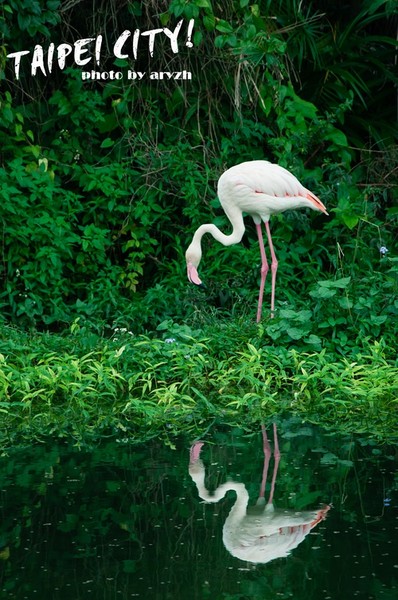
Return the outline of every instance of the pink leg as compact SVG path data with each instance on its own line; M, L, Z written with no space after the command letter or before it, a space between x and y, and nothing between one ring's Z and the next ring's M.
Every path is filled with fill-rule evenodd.
M261 275L259 297L258 301L257 320L256 318L257 323L261 321L262 306L264 289L266 278L269 268L266 256L263 240L262 231L261 224L256 224L256 226L259 243L261 258Z
M259 496L259 498L264 498L265 492L266 482L269 464L271 456L271 450L264 425L262 425L263 444L264 458L264 462L262 478Z
M275 289L276 275L278 266L278 262L275 254L271 234L268 220L265 224L271 256L271 268L272 278L271 283L272 287L271 292L271 319L274 315L275 293Z
M268 470L271 454L271 449L269 441L267 437L266 430L264 425L262 425L263 444L264 456L264 463L262 479L260 490L259 498L264 498L265 492L266 482ZM276 424L273 425L274 435L274 466L270 492L268 504L272 504L274 495L277 474L279 466L280 458L280 454L277 433L277 429Z
M274 493L277 474L279 466L280 458L280 454L277 433L277 429L276 424L273 425L274 433L274 467L272 479L271 484L271 489L268 504L272 504L273 500Z

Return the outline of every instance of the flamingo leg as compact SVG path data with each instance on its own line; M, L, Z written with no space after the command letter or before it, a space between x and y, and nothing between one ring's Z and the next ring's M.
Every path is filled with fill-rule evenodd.
M264 425L262 425L263 444L264 458L264 464L263 468L262 479L260 489L259 498L264 498L265 492L266 482L271 454L271 448L266 434L266 430Z
M278 266L278 262L275 254L272 239L268 220L265 224L271 256L271 272L272 276L271 283L271 319L274 315L275 295L275 291L276 275Z
M256 322L260 322L261 318L263 298L264 289L266 278L269 268L266 256L261 226L261 223L257 224L256 222L256 227L259 243L261 258L261 275L259 295L258 302L258 306Z
M274 467L272 479L271 484L270 496L269 497L268 504L272 504L273 500L274 493L277 474L279 466L280 458L280 453L277 434L277 428L275 422L273 426L274 434Z

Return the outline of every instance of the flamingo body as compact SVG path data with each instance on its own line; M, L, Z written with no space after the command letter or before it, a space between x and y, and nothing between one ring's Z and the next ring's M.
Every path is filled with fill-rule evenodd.
M218 182L218 196L223 209L231 223L233 229L230 235L223 234L214 224L203 224L196 230L191 243L186 252L187 274L190 281L198 285L202 283L197 270L202 256L201 243L202 238L205 233L210 233L214 238L225 246L233 245L240 242L245 231L243 213L249 214L255 222L259 241L261 257L261 277L257 316L257 322L261 317L262 301L265 281L269 268L264 247L261 228L261 223L265 224L272 261L271 265L272 277L271 304L271 316L273 316L274 306L276 273L278 264L275 254L268 222L271 215L291 209L302 208L310 208L328 214L324 205L313 193L302 185L294 175L281 166L262 160L256 160L242 163L232 167L223 173Z
M262 425L264 458L264 464L259 496L255 506L249 506L249 495L246 487L243 483L230 480L220 485L212 492L208 490L205 484L206 474L204 464L200 456L203 442L197 442L191 447L190 454L189 473L197 488L199 496L207 503L215 503L219 501L230 491L235 491L236 499L225 521L223 528L223 542L226 549L235 557L253 563L266 563L277 558L285 557L300 544L312 529L320 522L325 519L330 506L326 505L319 509L302 511L275 508L273 500L280 456L276 425L274 424L274 456L275 460L268 503L265 499L265 490L268 471L271 455L271 449L265 429Z

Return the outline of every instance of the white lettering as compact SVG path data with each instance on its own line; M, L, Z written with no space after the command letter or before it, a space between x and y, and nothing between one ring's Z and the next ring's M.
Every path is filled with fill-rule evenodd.
M14 66L15 75L16 79L19 79L20 64L21 58L23 55L30 54L30 51L21 51L13 53L7 54L7 58L13 58L15 59Z
M174 32L170 31L168 28L164 28L164 32L167 37L171 40L171 48L173 52L174 53L178 53L178 45L177 38L183 22L183 20L180 20L174 30Z
M40 69L45 76L47 75L44 66L44 54L43 49L41 45L36 45L33 52L33 56L31 64L31 72L32 76L35 76L38 68Z
M88 38L84 39L77 40L74 44L75 49L74 54L75 61L78 66L83 66L90 62L92 58L91 56L84 59L81 58L82 55L88 53L88 48L82 48L97 38Z
M144 36L149 36L149 52L151 57L153 57L153 53L154 47L155 36L163 31L163 29L153 29L155 30L150 30L142 33L141 35Z
M62 71L66 65L66 59L73 53L74 64L81 67L85 66L93 60L97 66L100 66L103 41L103 34L98 36L76 40L73 44L67 43L62 43L57 46L50 41L46 54L46 63L43 46L37 44L34 48L30 61L31 73L34 77L39 71L46 76L53 71L54 59ZM137 59L139 50L139 42L142 37L148 37L148 51L152 58L154 54L155 42L160 35L166 36L170 41L170 46L173 53L178 53L179 49L178 41L184 20L180 19L173 30L166 27L153 29L142 32L138 29L132 30L125 30L116 40L113 47L113 54L116 59L125 59L132 58ZM6 54L7 58L14 60L13 66L16 79L19 79L20 73L21 57L32 53L28 50ZM192 78L189 72L159 72L148 74L151 79L175 79L186 78L180 73L186 73L188 78ZM188 48L193 46L191 40L194 24L194 19L189 19L187 34L185 44ZM85 71L82 75L82 79L91 79L91 73L100 73L101 79L108 73L110 79L112 71L107 72L95 71ZM129 71L129 79L142 79L145 74L135 71ZM129 43L126 48L126 42L131 39Z
M65 66L66 62L66 58L72 53L72 46L69 44L65 44L58 45L57 50L58 64L60 69L63 70Z
M131 35L131 31L127 30L125 30L119 37L114 46L113 52L115 57L118 58L123 59L128 58L129 54L121 54L121 51L125 42Z

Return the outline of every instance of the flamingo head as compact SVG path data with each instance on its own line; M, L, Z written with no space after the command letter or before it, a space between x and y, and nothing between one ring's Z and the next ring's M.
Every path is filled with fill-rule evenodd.
M187 250L185 255L187 268L187 275L190 282L195 284L199 286L203 284L198 274L197 269L201 259L201 251L192 244L191 244Z

